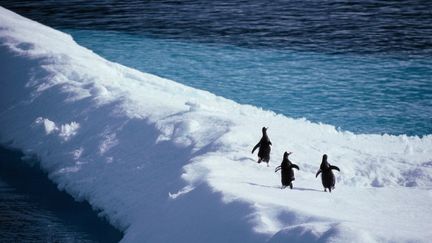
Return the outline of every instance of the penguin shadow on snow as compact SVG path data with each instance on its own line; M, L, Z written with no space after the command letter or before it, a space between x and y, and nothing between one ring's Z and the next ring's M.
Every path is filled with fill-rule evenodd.
M246 161L244 162L250 161L256 163L256 160L250 157L242 157L235 160L239 161L243 161L241 162Z
M260 187L269 188L281 189L281 186L277 186L265 185L254 183L248 182L244 182L244 183L252 186L256 186ZM292 190L303 191L307 191L320 192L324 192L324 191L311 188L295 187L294 186ZM285 187L284 189L286 189Z
M324 191L311 188L310 188L295 187L294 186L292 190L305 191L321 192L325 192Z
M243 182L246 184L253 186L255 186L267 188L272 188L281 189L281 187L279 186L275 186L265 185L259 184L248 182Z

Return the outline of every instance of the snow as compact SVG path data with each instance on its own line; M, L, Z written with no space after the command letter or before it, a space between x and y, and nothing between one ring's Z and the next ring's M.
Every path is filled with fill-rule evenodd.
M47 118L38 117L37 119L36 117L35 124L38 125L43 124L45 131L46 135L58 132L58 136L64 140L65 141L69 140L72 137L77 134L77 130L79 129L79 125L78 123L73 121L69 124L63 124L59 127L57 126L55 122L52 121Z
M38 117L35 122L37 124L43 124L43 127L44 125L46 135L47 135L53 132L58 130L58 128L54 122L48 119L40 117Z
M293 119L248 105L242 105L215 95L108 61L75 43L71 36L17 15L0 7L0 101L0 145L20 149L28 156L36 155L39 159L41 167L58 186L79 200L86 200L115 226L125 233L122 242L429 242L432 235L432 206L432 135L416 137L369 134L356 134L346 131L340 131L329 125L312 123L303 119ZM280 173L274 173L274 167L280 164L284 151L294 151L289 158L301 168L295 172L294 190L280 190ZM324 153L328 154L330 163L339 167L341 172L335 172L337 178L336 189L331 193L324 193L319 178L314 178ZM269 126L268 133L273 144L270 167L256 163L256 155L251 155L251 148L260 140L262 126Z

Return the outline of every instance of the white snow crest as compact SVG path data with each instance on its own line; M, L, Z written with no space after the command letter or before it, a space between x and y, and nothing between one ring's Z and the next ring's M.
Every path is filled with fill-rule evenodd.
M38 117L35 121L36 124L42 124L44 127L46 135L49 135L51 133L59 130L55 123L52 121L46 118Z
M35 121L35 124L39 125L43 125L46 135L52 134L56 133L63 141L67 141L77 134L80 127L79 123L73 121L69 123L63 124L61 124L59 128L54 121L52 121L47 118L38 117Z
M77 122L72 121L71 123L67 124L62 124L60 128L59 137L60 137L65 141L67 141L72 137L76 135L80 126Z
M189 185L185 187L179 191L175 193L170 193L168 194L171 199L175 199L180 196L181 196L190 192L195 188Z
M108 134L104 135L103 139L99 147L99 152L102 156L104 154L112 148L118 144L118 140L116 138L116 134L114 133L110 134Z

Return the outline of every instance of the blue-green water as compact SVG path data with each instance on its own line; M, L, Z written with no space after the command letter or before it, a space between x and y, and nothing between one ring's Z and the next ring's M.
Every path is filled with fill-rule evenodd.
M262 1L258 0L208 1L195 0L179 1L119 1L103 0L87 1L77 0L7 1L1 0L0 4L37 21L72 34L78 43L113 61L164 77L229 98L240 103L251 104L295 118L305 117L309 120L333 125L341 129L359 133L379 133L418 135L432 134L432 6L432 1L417 0L409 1L383 1L379 0L357 1Z
M399 55L383 55L346 53L337 55L313 52L304 52L275 49L251 49L228 45L202 44L153 38L116 32L88 30L67 30L79 43L109 59L137 69L171 79L197 88L206 90L244 104L250 104L297 118L304 117L312 121L331 124L342 129L360 133L380 133L421 135L432 134L432 58L421 57L409 58Z

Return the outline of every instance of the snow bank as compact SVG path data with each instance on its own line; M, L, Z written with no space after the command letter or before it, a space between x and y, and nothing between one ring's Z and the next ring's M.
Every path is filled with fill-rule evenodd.
M116 226L125 232L124 242L262 242L268 240L272 242L407 242L411 241L428 242L432 235L432 210L430 206L432 179L432 136L416 137L363 134L359 135L337 131L333 126L292 119L248 105L241 105L221 97L113 63L76 44L70 36L17 15L0 7L0 143L38 156L42 167L59 188L68 192L78 200L87 200ZM331 194L323 193L320 181L314 177L324 153L329 154L329 161L342 169L337 174L336 190ZM280 175L274 173L274 167L280 163L284 151L294 151L290 158L301 167L296 173L293 190L280 190ZM273 143L271 167L255 164L256 157L249 152L259 139L261 126L269 126L269 136Z

